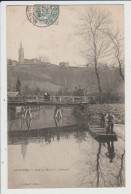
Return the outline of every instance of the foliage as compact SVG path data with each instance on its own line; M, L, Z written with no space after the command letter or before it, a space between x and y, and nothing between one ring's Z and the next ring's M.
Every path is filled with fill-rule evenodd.
M73 93L74 96L84 96L85 94L85 89L83 88L78 88L76 87Z
M21 83L19 77L18 77L16 85L16 91L20 92L18 93L21 94Z
M81 104L78 106L74 107L73 111L73 115L74 115L78 123L78 125L80 125L84 127L88 127L88 122L90 121L91 117L91 113L89 109L87 108L88 107L82 104Z
M16 89L16 85L18 77L20 78L21 87L21 91L23 95L35 95L36 89L39 88L40 92L39 92L42 96L44 92L48 92L52 95L76 95L76 94L80 95L80 93L87 95L88 95L90 92L92 96L94 92L98 93L97 81L92 67L88 67L83 68L79 67L75 68L69 67L64 67L68 69L69 70L64 72L66 79L66 83L62 85L61 85L63 77L61 73L60 72L60 67L54 65L46 67L42 66L27 65L27 67L23 66L8 66L8 91L15 91ZM124 85L122 80L119 74L119 68L117 67L113 68L109 67L105 64L103 67L101 63L99 70L101 82L101 85L104 93L110 94L116 92L117 96L120 93L124 95ZM46 72L46 76L44 73L42 72ZM119 91L120 86L121 90ZM81 88L80 90L79 92L79 88ZM92 102L95 103L95 101Z

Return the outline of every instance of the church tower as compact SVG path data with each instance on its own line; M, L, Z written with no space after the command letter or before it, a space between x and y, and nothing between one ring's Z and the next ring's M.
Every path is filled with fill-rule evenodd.
M20 43L19 54L19 63L24 63L24 48L22 47L22 43Z

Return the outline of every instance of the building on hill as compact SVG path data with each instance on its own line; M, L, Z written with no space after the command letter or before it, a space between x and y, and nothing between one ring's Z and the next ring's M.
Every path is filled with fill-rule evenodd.
M69 65L69 63L67 62L60 62L59 65L61 67L68 67Z
M42 58L39 59L37 58L28 59L24 58L24 49L22 43L20 43L20 46L18 50L18 61L13 60L11 59L7 59L7 64L11 66L20 65L25 65L40 64L46 64L44 63L49 64L47 63L51 64L48 62L46 62L42 60Z
M24 49L22 45L22 43L20 43L20 47L18 52L19 54L19 60L18 64L24 64L22 65L32 64L41 63L41 60L37 59L38 58L29 59L25 59L24 56Z
M34 59L24 59L24 64L31 64L40 63L42 62L38 59L36 58L32 58Z
M7 64L11 66L13 66L17 65L18 62L14 60L8 59L7 60Z

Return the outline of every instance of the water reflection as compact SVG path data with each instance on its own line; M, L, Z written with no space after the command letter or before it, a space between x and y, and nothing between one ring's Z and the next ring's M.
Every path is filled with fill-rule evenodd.
M27 153L27 152L28 138L26 137L22 139L21 140L21 153L23 157L23 159L24 161Z
M32 182L38 180L42 180L41 184L41 188L50 187L119 187L125 185L125 161L124 142L122 139L118 139L118 141L114 141L115 139L108 138L107 140L102 139L91 136L89 132L81 126L79 129L75 127L76 121L72 113L72 108L68 107L51 106L53 107L46 106L42 107L42 106L25 106L21 107L9 107L8 112L8 127L9 133L8 137L9 155L9 159L13 161L9 163L9 183L11 188L14 183L20 188L19 183L18 174L14 173L14 169L31 169L26 177L24 173L20 175L22 180L26 182ZM68 168L70 172L61 174L56 172L44 174L44 179L42 172L38 174L33 170L37 168L42 169L51 168L55 169L62 168ZM55 130L49 130L49 128L55 128ZM74 124L74 128L70 127ZM19 131L18 134L15 132Z
M113 186L113 184L111 182L110 178L105 176L104 171L102 171L102 168L100 164L100 161L101 157L100 159L102 145L105 146L105 144L102 144L100 141L99 143L98 152L97 152L96 169L96 173L97 171L96 176L97 174L96 183L96 187L100 187L101 183L100 185L100 178L102 182L103 180L103 185L106 186L108 185L106 184L110 184L107 186ZM123 180L123 176L122 172L124 167L123 162L124 160L125 150L124 153L119 156L120 162L120 171L118 167L118 176L117 173L115 177L116 179L116 185L119 186L123 186L124 184ZM107 151L109 151L104 154L109 158L110 163L113 163L113 160L116 154L114 151L114 141L108 141L106 142L107 144ZM114 178L113 171L114 166L112 166L111 176L112 175Z
M51 127L55 127L68 126L76 124L76 118L73 116L72 111L72 107L68 107L50 106L40 106L36 105L34 106L30 106L12 107L8 107L8 130L11 131L26 130Z
M99 163L100 157L101 147L101 143L99 143L99 146L97 155L97 159L96 166L97 176L96 187L99 187L100 171L100 161Z
M8 142L9 146L14 146L12 150L16 152L17 156L16 160L20 161L19 153L15 149L16 145L21 147L21 154L23 159L24 165L21 160L20 162L24 168L29 167L30 163L28 160L32 156L29 154L33 151L31 147L36 147L38 154L34 153L39 156L39 160L43 160L42 168L46 160L49 158L54 161L54 165L57 165L58 159L59 157L59 163L64 164L65 160L60 156L64 154L68 159L68 165L74 166L74 171L72 170L69 177L74 179L73 183L74 187L116 187L124 186L124 173L125 169L124 164L125 160L124 156L125 154L124 149L118 150L119 146L119 141L114 141L112 140L104 142L94 140L87 131L66 132L50 132L39 137L12 137L14 136L9 137ZM38 165L39 163L37 155L35 160L31 160L31 165L35 167L37 162ZM54 152L55 149L55 158L53 158ZM43 153L45 158L41 158ZM44 150L42 149L43 145L45 148ZM16 163L12 168L16 167ZM76 175L76 168L78 172ZM76 151L77 155L74 155ZM59 147L56 145L59 144ZM71 154L73 157L72 159Z
M113 140L109 141L108 139L107 143L107 147L108 151L106 154L106 156L110 159L110 163L112 163L115 156L116 155L114 149L114 141Z
M121 154L120 159L120 168L119 172L117 176L118 186L123 186L124 184L124 180L123 179L125 171L124 170L124 164L125 150L123 154Z
M85 170L83 174L83 169L82 167L81 175L79 180L81 185L83 185L83 187L86 187L88 184L88 187L120 187L125 185L125 157L125 153L124 149L123 149L119 151L123 153L122 154L118 152L119 153L115 153L115 147L114 145L115 143L119 145L119 142L116 142L112 140L104 142L98 141L97 145L96 154L96 161L94 156L94 162L89 160L89 156L85 161L87 162L85 162L86 166L84 166ZM95 153L92 153L92 157L93 155ZM116 155L116 159L115 157ZM108 162L107 160L108 158Z
M30 129L31 119L32 121L32 114L31 109L28 105L27 108L26 108L24 113L24 117L28 130ZM22 108L23 108L23 107L22 106Z
M73 134L74 140L75 138L77 143L81 143L82 141L86 141L87 135L87 131L78 131L72 132L60 131L62 132L58 131L59 132L55 131L51 131L53 132L47 131L49 132L41 134L41 136L31 137L32 136L23 135L22 137L18 136L16 138L15 134L14 137L11 133L11 137L9 134L8 143L10 145L19 145L23 144L28 145L30 143L37 143L35 144L42 142L46 142L50 144L52 141L56 141L57 139L57 143L58 142L63 139L69 139Z
M57 127L60 127L62 123L62 112L60 107L58 106L56 106L54 113L54 117L55 123Z

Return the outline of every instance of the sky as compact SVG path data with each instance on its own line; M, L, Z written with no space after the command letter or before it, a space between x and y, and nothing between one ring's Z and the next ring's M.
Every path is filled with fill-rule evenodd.
M90 5L60 5L59 8L59 12L58 21L54 24L50 26L46 27L38 27L32 24L28 19L26 13L26 6L7 6L7 58L9 59L18 60L18 50L20 46L21 41L24 48L24 54L25 58L29 59L34 58L41 56L49 59L50 62L57 65L61 62L69 62L69 66L81 66L87 63L86 59L80 54L80 50L81 38L77 33L76 35L77 27L80 23L79 16L80 16L80 12ZM105 10L109 11L111 19L114 23L120 27L122 34L124 30L124 12L123 5L93 5Z

